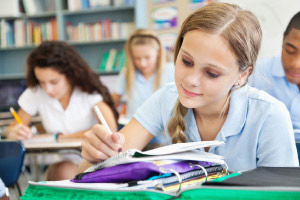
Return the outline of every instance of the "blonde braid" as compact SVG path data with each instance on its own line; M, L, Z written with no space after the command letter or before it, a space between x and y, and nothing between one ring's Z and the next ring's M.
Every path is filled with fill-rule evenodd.
M168 131L170 136L171 136L173 145L174 144L177 143L182 143L186 142L186 136L184 132L186 128L186 123L184 117L187 113L188 109L183 106L182 105L178 100L174 110L174 113L168 124Z

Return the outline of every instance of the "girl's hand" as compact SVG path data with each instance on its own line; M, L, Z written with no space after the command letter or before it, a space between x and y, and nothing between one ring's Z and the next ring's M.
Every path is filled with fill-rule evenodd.
M123 135L119 133L116 133L110 134L104 126L102 125L96 124L98 125L93 126L93 128L85 133L84 136L82 144L82 154L81 152L83 159L84 159L91 163L96 163L107 159L117 154L122 151L122 147L125 141L125 139Z
M16 124L11 130L9 134L9 135L8 139L23 140L25 140L30 138L34 135L33 134L30 128L27 126L23 124Z

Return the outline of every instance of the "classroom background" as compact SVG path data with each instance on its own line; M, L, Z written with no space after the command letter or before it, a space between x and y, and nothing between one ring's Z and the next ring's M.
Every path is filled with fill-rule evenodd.
M154 30L159 36L167 51L168 62L173 62L173 47L179 28L185 17L198 8L206 4L217 0L8 0L0 0L0 139L5 137L6 129L13 119L9 111L9 106L18 109L17 100L19 96L26 88L26 58L33 49L43 41L48 40L61 40L67 42L75 47L99 76L106 86L111 90L114 86L117 76L124 66L125 62L125 54L123 48L126 40L133 31L138 28L148 28ZM226 2L235 3L249 10L256 14L262 26L263 32L262 47L259 58L280 54L283 33L289 20L300 8L299 0L219 0L219 2ZM117 107L123 117L126 113L126 96ZM39 116L36 116L32 124L37 132L41 132Z
M137 28L148 28L157 32L167 51L168 61L173 63L173 47L179 28L185 17L196 9L208 3L216 0L120 0L14 0L8 1L0 0L0 108L0 136L5 136L5 126L10 122L2 119L9 119L11 116L7 109L12 106L18 109L17 100L26 87L25 80L26 58L33 49L44 40L65 40L76 48L90 65L99 75L104 83L112 90L118 74L125 64L125 54L123 48L125 42L131 32ZM218 1L235 3L254 12L260 21L264 33L260 58L280 54L283 31L292 15L300 9L300 5L297 0L280 1L262 0L220 0ZM126 96L118 108L123 117L126 112Z

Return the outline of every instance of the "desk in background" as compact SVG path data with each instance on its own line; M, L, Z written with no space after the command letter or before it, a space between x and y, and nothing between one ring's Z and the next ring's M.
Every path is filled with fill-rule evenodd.
M81 141L79 140L69 140L71 141L57 142L24 142L25 150L26 148L26 153L35 154L47 153L48 154L53 153L57 153L60 151L68 151L68 152L80 155L81 149Z
M74 140L68 140L61 142L34 142L34 140L29 142L24 142L25 150L26 155L30 154L33 155L32 158L32 162L30 162L30 168L34 171L34 175L33 179L37 181L39 180L39 170L37 156L42 154L46 155L53 154L75 154L80 156L81 158L81 140L76 140L72 139Z

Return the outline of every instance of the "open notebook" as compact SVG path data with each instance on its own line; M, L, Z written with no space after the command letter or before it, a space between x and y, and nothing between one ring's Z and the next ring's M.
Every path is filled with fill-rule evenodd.
M129 163L150 161L159 160L188 160L201 161L212 162L218 164L225 164L223 157L218 155L197 150L206 147L210 147L215 146L224 145L224 141L200 141L202 142L179 143L166 146L147 151L142 151L135 149L130 149L117 155L106 160L96 164L87 169L85 172L90 172L109 167L117 165Z

